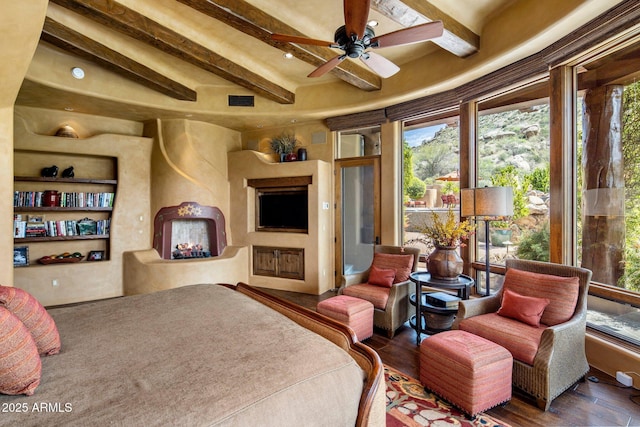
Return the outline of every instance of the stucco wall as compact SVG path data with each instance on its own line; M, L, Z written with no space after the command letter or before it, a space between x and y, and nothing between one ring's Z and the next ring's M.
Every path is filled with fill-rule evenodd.
M150 162L152 139L143 137L115 134L95 134L91 130L91 123L95 117L69 113L69 117L84 125L91 137L73 139L33 133L18 110L15 119L15 150L20 151L21 170L26 170L30 176L36 176L40 168L46 165L47 157L59 159L66 155L72 154L77 176L95 178L92 174L93 156L112 157L117 160L117 194L111 220L110 257L108 261L38 266L34 258L30 267L14 269L14 285L30 292L45 305L52 305L118 296L123 295L122 264L122 254L126 251L150 247L150 175ZM50 253L74 252L68 248L82 248L81 242L48 242L27 244L34 247L34 253L43 254L42 247L51 248ZM39 128L56 116L47 110L28 109L23 112L29 119L31 127ZM88 212L69 212L70 219L74 215L92 216ZM29 153L32 153L33 164L28 164ZM81 187L68 191L84 191ZM109 118L102 118L102 122L108 122ZM53 279L57 280L57 286L53 286Z
M13 186L13 110L15 101L24 76L32 59L39 40L48 2L47 0L34 0L26 2L4 2L2 6L2 20L0 20L0 52L2 52L2 61L0 61L0 200L12 200ZM13 250L13 208L11 203L0 203L0 271L0 284L12 286L14 281L13 274L12 254Z
M257 286L313 294L321 294L333 287L333 277L332 224L333 220L332 209L331 165L327 162L316 160L274 163L269 156L255 151L242 151L229 153L229 177L231 188L231 204L233 215L231 230L235 244L249 247L249 283ZM247 179L297 177L300 176L312 176L312 183L308 187L308 206L309 216L308 233L269 232L255 231L255 189L247 185ZM252 274L251 255L253 245L298 248L303 248L305 252L305 281L282 278L276 278Z
M161 208L179 205L183 202L190 201L219 208L225 217L227 245L221 256L204 259L182 260L163 260L154 249L131 251L124 255L124 291L126 295L144 293L199 283L227 283L248 282L248 252L246 247L234 246L229 224L236 220L230 208L230 190L228 174L227 152L240 149L240 133L211 124L180 119L172 120L158 120L145 125L145 134L153 137L154 144L150 159L151 169L151 193L150 208L152 220Z

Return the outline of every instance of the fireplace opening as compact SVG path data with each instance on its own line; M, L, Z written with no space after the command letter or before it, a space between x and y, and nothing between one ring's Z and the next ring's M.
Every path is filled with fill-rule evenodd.
M190 219L192 220L174 220L171 224L172 230L171 235L172 259L205 258L210 257L211 253L209 249L209 236L207 220Z
M177 206L164 207L157 213L154 222L154 247L163 259L186 259L214 257L221 255L226 245L225 219L222 213L218 208L210 206L202 206L195 202L184 202Z

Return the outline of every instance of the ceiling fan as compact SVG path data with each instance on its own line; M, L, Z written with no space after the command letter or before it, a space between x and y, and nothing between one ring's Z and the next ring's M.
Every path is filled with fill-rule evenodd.
M344 12L345 24L337 29L334 36L334 42L289 35L277 34L271 34L272 39L278 41L322 46L341 49L345 52L331 59L308 75L308 77L319 77L327 73L348 57L354 59L358 58L373 71L384 78L390 77L399 71L399 67L389 60L378 54L366 49L372 49L417 43L442 36L443 32L443 25L441 21L435 21L403 29L376 37L373 28L367 25L371 0L344 0Z

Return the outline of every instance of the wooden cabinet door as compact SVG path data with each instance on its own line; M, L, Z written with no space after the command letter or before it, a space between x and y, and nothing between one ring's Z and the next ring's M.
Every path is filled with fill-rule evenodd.
M287 248L275 247L253 246L253 275L259 275L304 280L304 249L300 248Z
M255 275L272 276L277 277L277 249L272 247L253 246L253 274Z
M278 277L297 279L304 280L304 249L298 248L281 248L277 251L279 252L278 261Z

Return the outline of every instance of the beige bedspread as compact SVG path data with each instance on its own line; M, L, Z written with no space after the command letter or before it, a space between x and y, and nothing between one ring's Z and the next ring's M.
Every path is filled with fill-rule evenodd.
M61 334L62 350L60 354L43 358L41 383L32 397L0 395L0 425L173 426L235 425L240 426L354 426L363 384L363 372L349 355L322 337L309 331L273 310L236 291L217 285L195 285L158 292L49 310Z

